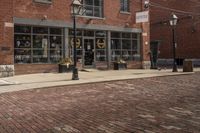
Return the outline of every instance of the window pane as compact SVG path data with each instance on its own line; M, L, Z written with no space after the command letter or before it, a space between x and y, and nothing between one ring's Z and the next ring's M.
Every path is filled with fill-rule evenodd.
M111 38L121 38L121 33L117 32L111 32Z
M50 28L50 34L62 35L62 29L60 28Z
M117 49L121 50L121 42L120 41L122 40L118 39L112 39L111 42L111 49Z
M14 31L16 33L31 33L31 27L29 26L15 26Z
M33 62L36 63L47 63L48 62L48 58L46 57L48 57L48 53L47 49L38 49L40 50L37 49L35 50L33 50Z
M33 38L33 48L44 48L48 47L47 44L48 46L48 41L47 36L39 35L34 35Z
M131 38L131 34L129 33L122 33L122 38Z
M82 31L80 30L76 30L76 35L78 36L82 36ZM69 31L69 35L73 36L74 34L74 30L70 29Z
M102 13L101 8L97 7L95 7L94 10L94 16L97 17L102 17Z
M122 49L127 49L131 50L131 40L122 40Z
M96 53L96 61L106 61L106 51L104 50L97 50Z
M76 43L76 48L78 49L82 49L82 38L77 38ZM74 38L72 37L70 38L69 39L70 43L69 41L70 47L71 49L74 45Z
M88 5L93 5L93 0L85 0L85 4Z
M88 16L93 16L93 7L91 6L85 6L86 12L85 10L85 15Z
M112 50L111 53L111 60L114 61L118 61L120 59L121 55L121 50Z
M138 34L137 33L133 33L132 36L133 39L139 39L138 36Z
M60 48L58 47L55 49L51 49L50 52L50 61L54 63L57 63L61 60L62 56L62 52Z
M102 6L102 0L94 0L94 6Z
M29 49L15 49L14 52L15 58L14 56L15 60L15 63L31 63L31 50Z
M93 37L94 35L94 31L85 30L84 32L84 36Z
M125 61L130 61L132 58L132 52L128 50L123 50L122 53L122 59Z
M128 13L129 9L129 0L124 0L124 11L127 11Z
M82 15L88 16L99 17L103 17L103 1L101 0L83 0L83 6L86 10L84 14Z
M62 46L62 37L60 36L50 36L50 48L55 48L59 47L61 50Z
M96 41L96 49L106 49L106 40L103 38L97 38Z
M31 36L29 35L15 35L14 39L15 41L14 46L15 44L15 48L30 48L31 46Z
M44 34L48 34L48 28L46 27L33 27L33 33Z
M123 11L128 12L129 10L129 0L120 0L120 4L121 8L120 6L121 11Z
M132 47L133 51L138 51L138 40L133 40L132 43Z
M123 11L124 11L124 0L120 0L120 10Z
M95 35L97 36L95 37L106 37L106 32L104 31L96 31Z

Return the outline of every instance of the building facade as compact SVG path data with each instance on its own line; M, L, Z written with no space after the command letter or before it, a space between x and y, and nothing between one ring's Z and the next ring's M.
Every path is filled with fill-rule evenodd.
M160 1L154 0L150 0L150 14L151 20L150 40L156 42L154 41L158 41L160 42L159 49L159 63L167 65L172 64L173 60L172 37L172 28L170 25L169 21L172 13L175 13L178 18L178 22L176 28L176 58L178 65L182 65L184 59L193 59L195 65L200 65L200 38L198 37L200 32L200 17L199 19L200 11L200 2L198 1L186 0L182 1L178 0L158 0Z
M23 74L47 72L58 72L58 64L61 59L68 57L73 58L73 22L71 8L72 0L1 0L3 1L0 7L0 67L1 75L8 76L15 74ZM128 68L146 68L150 65L149 56L149 22L145 23L135 24L135 16L136 12L143 11L143 1L125 0L82 0L82 4L86 11L82 14L77 16L77 41L76 39L77 54L78 68L112 69L113 62L122 59L126 61L128 65Z

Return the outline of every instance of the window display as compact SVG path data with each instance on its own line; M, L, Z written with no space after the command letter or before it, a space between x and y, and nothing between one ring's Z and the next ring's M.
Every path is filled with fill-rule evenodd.
M62 52L63 46L63 33L61 28L38 27L24 26L15 26L15 44L14 42L15 50L15 63L55 63L59 62L63 54Z
M124 33L116 32L112 32L111 35L111 59L112 61L116 61L120 59L122 59L126 61L130 61L134 60L135 61L140 60L140 38L139 34L135 33L131 34L132 33Z

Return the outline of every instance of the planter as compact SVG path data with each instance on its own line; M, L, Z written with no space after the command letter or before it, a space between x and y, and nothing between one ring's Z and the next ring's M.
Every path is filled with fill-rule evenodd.
M114 62L114 70L123 70L127 69L127 63L122 63Z
M74 65L64 65L60 64L58 66L59 70L59 74L60 73L72 72L73 66Z

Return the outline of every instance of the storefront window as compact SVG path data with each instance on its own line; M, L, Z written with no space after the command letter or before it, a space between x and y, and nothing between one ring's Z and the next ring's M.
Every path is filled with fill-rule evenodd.
M14 42L15 48L15 63L58 63L60 60L62 56L63 42L63 33L61 28L54 28L42 27L22 26L15 26L15 44Z
M140 39L138 34L136 33L133 34L129 33L112 32L111 35L111 59L112 61L116 61L120 59L122 59L126 61L139 60L140 58Z

